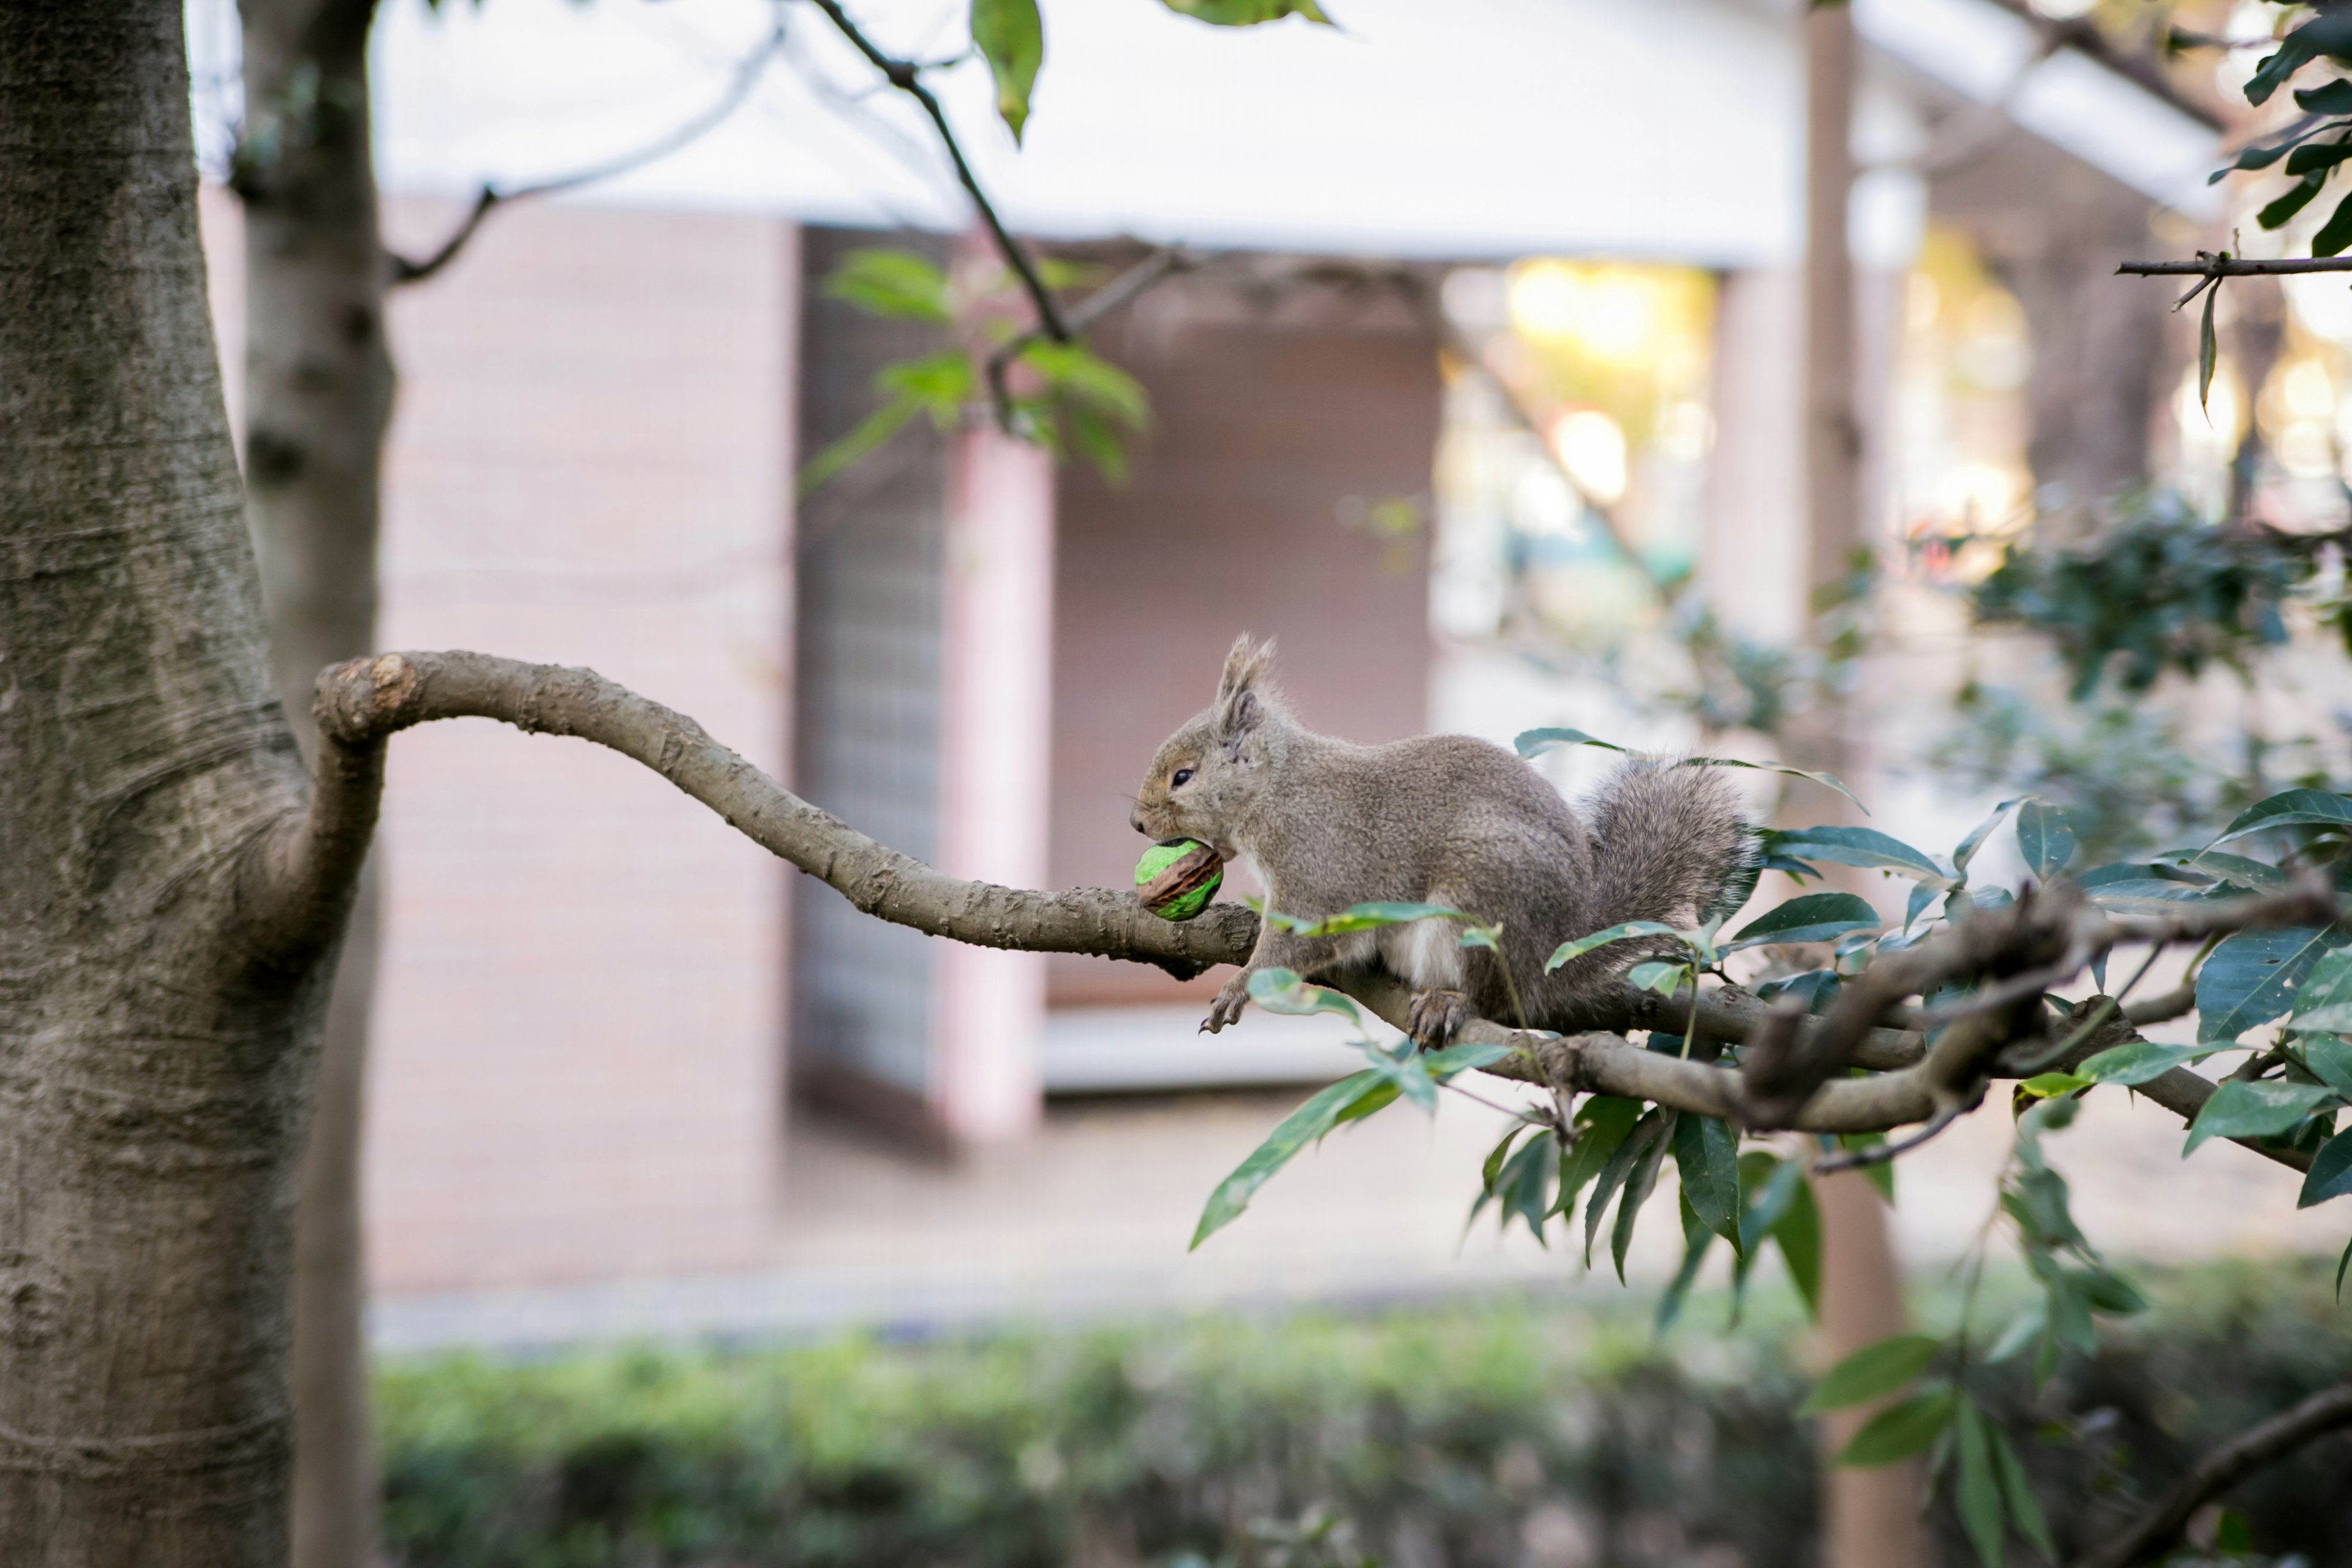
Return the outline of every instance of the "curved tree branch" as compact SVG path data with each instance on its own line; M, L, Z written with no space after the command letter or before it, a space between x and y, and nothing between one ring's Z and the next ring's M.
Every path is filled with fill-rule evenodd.
M1045 893L959 879L878 843L790 792L682 715L592 672L458 651L390 653L331 667L319 676L315 712L322 738L317 782L308 813L283 825L252 858L252 901L284 942L333 925L337 900L347 898L375 816L384 741L394 731L434 720L484 716L536 733L579 736L643 763L756 842L839 891L864 913L946 938L993 948L1085 953L1156 964L1181 976L1246 961L1257 937L1258 918L1244 907L1218 903L1187 923L1152 916L1129 890L1093 889ZM1919 1036L1767 1005L1737 987L1663 998L1625 984L1577 1021L1591 1031L1560 1036L1474 1021L1456 1037L1465 1043L1501 1043L1517 1053L1491 1070L1561 1089L1636 1098L1749 1125L1827 1133L1884 1131L1972 1108L2021 1031L2038 1040L2040 995L1957 1019L1928 1047ZM2015 929L1986 915L1952 934L1958 940L1903 972L1913 980L1995 971L2021 954L1990 939L2006 929L2029 946L2048 942L2055 924L2079 950L2334 918L2333 895L2315 885L2156 921L2107 918L2076 900L2039 900L2042 926ZM1749 1062L1790 1050L1886 1069L1820 1080L1791 1106L1759 1098L1741 1069L1636 1047L1621 1030L1688 1027L1696 1007L1699 1033L1745 1045ZM1375 970L1340 974L1328 982L1402 1029L1411 1000L1402 982ZM2208 1080L2177 1068L2137 1091L2189 1119L2214 1090ZM2069 1062L2134 1036L2119 1016L2065 1052ZM2306 1162L2286 1151L2256 1150L2298 1169ZM1902 995L1890 990L1881 1007L1898 1008Z
M2080 1568L2126 1568L2150 1559L2175 1541L2199 1509L2250 1474L2283 1459L2315 1438L2352 1424L2352 1383L2346 1383L2311 1396L2276 1417L2250 1428L2209 1453L2169 1494L2105 1548L2081 1559Z
M505 191L486 183L460 225L435 252L420 261L389 251L390 283L396 286L424 281L445 268L463 250L494 207L575 189L627 174L688 146L728 119L749 98L769 63L783 46L786 32L781 19L764 41L738 65L726 92L709 110L639 149L572 174Z

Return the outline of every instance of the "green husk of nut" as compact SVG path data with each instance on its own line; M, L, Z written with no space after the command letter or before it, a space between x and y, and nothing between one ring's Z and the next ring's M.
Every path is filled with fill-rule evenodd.
M1155 844L1140 858L1133 874L1139 899L1151 912L1164 919L1180 921L1192 919L1207 907L1222 882L1222 859L1213 847L1191 839L1176 838Z

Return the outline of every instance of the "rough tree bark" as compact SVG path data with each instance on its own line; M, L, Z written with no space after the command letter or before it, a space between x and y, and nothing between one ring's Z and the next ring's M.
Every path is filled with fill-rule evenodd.
M275 686L293 713L307 714L316 671L375 646L381 465L394 384L383 313L389 266L380 236L365 54L374 0L244 0L240 7L249 133L234 174L246 218L246 499L257 548ZM364 1346L361 1173L367 1034L377 948L378 887L372 875L363 879L329 1010L296 1217L291 1380L296 1417L291 1535L295 1568L357 1568L373 1556L377 1491Z
M300 763L266 666L258 591L205 305L179 0L115 0L115 4L0 6L0 1560L11 1563L276 1563L286 1545L288 1268L299 1142L336 942L372 819L367 777L336 781L358 793L332 840L305 840Z

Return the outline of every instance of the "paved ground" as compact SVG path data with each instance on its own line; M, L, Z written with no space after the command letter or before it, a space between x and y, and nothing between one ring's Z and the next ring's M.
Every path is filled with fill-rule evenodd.
M1503 1114L1450 1095L1433 1122L1402 1106L1339 1132L1275 1177L1240 1219L1192 1253L1186 1248L1206 1194L1307 1091L1294 1089L1147 1099L1108 1098L1059 1103L1033 1141L958 1166L918 1161L841 1126L803 1118L788 1139L771 1269L737 1276L399 1299L377 1303L373 1336L389 1352L457 1343L515 1347L642 1335L772 1336L865 1327L914 1334L982 1321L1039 1321L1321 1300L1396 1300L1493 1289L1617 1289L1605 1263L1589 1277L1564 1247L1542 1250L1524 1232L1498 1237L1490 1217L1465 1237L1463 1219ZM2352 1232L2352 1202L2296 1213L2297 1177L2243 1151L2220 1144L2181 1162L2179 1123L2159 1110L2109 1089L2052 1147L2074 1184L2077 1217L2095 1241L2116 1256L2161 1259L2336 1250ZM1916 1268L1931 1268L1963 1248L1985 1218L2011 1133L2006 1110L1991 1104L1900 1164L1899 1244ZM1680 1257L1672 1204L1660 1200L1637 1237L1630 1270L1637 1284L1664 1279ZM1515 1087L1477 1079L1481 1092L1506 1099ZM1252 1020L1248 1029L1280 1029L1286 1021Z

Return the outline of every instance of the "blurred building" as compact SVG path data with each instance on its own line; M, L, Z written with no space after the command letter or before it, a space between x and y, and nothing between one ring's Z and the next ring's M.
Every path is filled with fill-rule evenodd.
M1798 382L1801 66L1792 7L1738 0L1350 0L1340 30L1200 28L1143 0L1047 5L1049 61L1023 151L993 121L978 67L943 78L949 109L1018 229L1111 258L1173 241L1234 259L1145 294L1095 338L1150 390L1155 418L1122 485L982 431L915 427L796 508L794 466L869 411L876 369L938 342L832 300L820 284L846 249L897 242L950 257L966 215L927 136L806 9L788 8L784 56L730 121L675 155L565 202L501 211L446 274L397 295L391 323L401 375L383 562L387 647L467 647L593 668L678 709L853 826L960 876L1045 888L1123 881L1138 849L1125 800L1158 739L1206 700L1223 647L1243 628L1281 638L1286 684L1318 727L1372 741L1442 724L1505 735L1527 714L1489 654L1538 561L1564 620L1607 618L1624 591L1611 521L1664 561L1701 555L1717 602L1759 635L1791 632L1801 613ZM1327 1037L1193 1036L1208 991L1133 966L977 951L875 923L778 865L635 763L573 743L468 722L413 732L395 749L382 841L389 896L366 1155L370 1271L384 1298L635 1277L719 1274L770 1266L787 1089L925 1147L957 1150L1024 1136L1049 1093L1307 1077L1347 1063ZM1865 40L1852 229L1870 358L1891 387L1909 273L1932 216L2013 283L2036 337L2158 332L2146 295L2100 327L2066 303L2166 204L2201 219L2212 130L2154 87L2051 38L1998 0L1856 0ZM395 244L430 249L481 181L524 184L631 148L709 105L771 21L751 0L586 7L534 0L469 8L398 0L379 26L380 158ZM961 47L943 6L862 6L887 46L938 58ZM240 310L233 204L207 193L224 341ZM2145 460L2146 420L2108 438L2111 468ZM1433 311L1377 280L1397 266L1431 284ZM1891 463L1877 485L1891 520L1913 510Z

